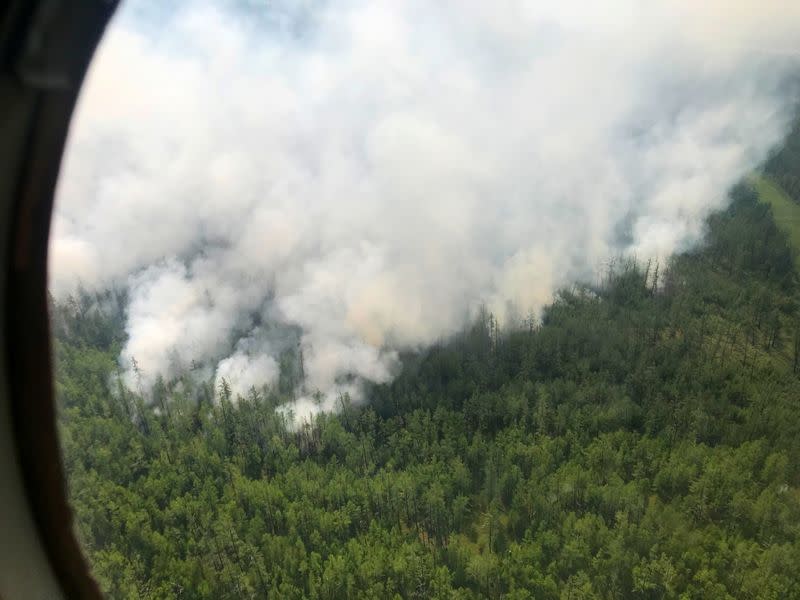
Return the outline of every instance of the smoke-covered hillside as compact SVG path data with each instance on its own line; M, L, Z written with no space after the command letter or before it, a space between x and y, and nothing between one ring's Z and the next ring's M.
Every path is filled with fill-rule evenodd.
M133 0L124 3L97 54L73 125L58 194L51 251L51 288L61 301L81 285L91 294L112 288L125 297L124 340L118 352L122 376L130 391L193 370L200 380L225 378L235 392L278 383L286 356L304 357L293 409L304 415L335 407L342 392L361 400L365 383L387 383L399 371L399 353L421 349L458 332L485 307L507 328L537 317L562 285L599 282L611 256L664 262L674 252L694 247L703 240L705 217L727 204L727 191L741 175L759 164L783 134L793 100L787 76L796 66L800 8L793 2L699 2L637 3L619 0L589 6L583 2L452 2L331 0L318 2L182 2L170 4Z
M709 218L706 246L658 267L623 263L606 272L601 285L566 289L543 311L540 325L510 332L498 331L489 313L449 341L404 357L404 369L393 382L369 387L366 404L357 406L342 394L337 414L319 414L298 430L287 428L286 416L276 410L294 384L253 391L236 401L228 385L199 384L191 369L137 392L113 385L125 320L76 305L54 305L58 389L65 460L78 530L98 580L109 598L327 598L530 598L543 599L682 598L800 598L800 426L800 298L793 249L751 187L737 187L731 207Z

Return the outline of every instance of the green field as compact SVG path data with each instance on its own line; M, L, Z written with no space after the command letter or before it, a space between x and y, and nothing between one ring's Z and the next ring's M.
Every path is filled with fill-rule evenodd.
M767 177L754 175L750 181L757 191L761 200L771 206L776 224L788 234L792 244L796 249L800 250L800 204L795 202L776 184Z

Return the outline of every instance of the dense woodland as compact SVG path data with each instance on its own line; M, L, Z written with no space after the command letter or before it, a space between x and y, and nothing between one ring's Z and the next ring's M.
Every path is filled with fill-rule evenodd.
M64 456L78 532L102 588L113 598L362 598L657 599L800 598L800 297L793 249L753 190L744 183L733 190L731 207L709 219L706 245L663 264L616 261L594 283L563 290L540 318L512 328L483 313L468 330L423 352L404 355L404 370L393 383L367 389L368 402L357 406L343 396L340 411L292 430L275 407L288 400L297 384L297 356L286 354L280 383L234 399L228 386L200 380L192 373L133 392L116 383L125 298L84 295L52 306Z

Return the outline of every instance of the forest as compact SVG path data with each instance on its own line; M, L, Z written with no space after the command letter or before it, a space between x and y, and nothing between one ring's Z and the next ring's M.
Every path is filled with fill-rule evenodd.
M510 327L485 311L460 334L423 351L404 353L402 373L391 383L369 386L363 404L342 395L339 410L294 427L276 407L290 399L302 375L295 352L283 356L280 382L235 398L228 383L198 380L192 372L132 391L119 383L117 358L124 339L124 296L82 293L52 305L56 383L65 466L77 531L98 582L109 598L279 598L346 599L355 598L662 599L800 599L800 288L794 247L748 179L732 190L730 207L708 219L705 244L664 264L623 259L609 262L597 280L563 289L541 316ZM764 174L794 197L800 157L789 143L766 166Z

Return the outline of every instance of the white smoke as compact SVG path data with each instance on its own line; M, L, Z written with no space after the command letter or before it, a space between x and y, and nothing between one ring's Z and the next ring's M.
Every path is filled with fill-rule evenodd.
M126 286L130 295L123 365L130 370L134 357L145 380L199 363L211 365L238 390L276 381L278 356L261 323L280 323L301 328L308 390L322 390L315 403L304 397L296 408L302 413L333 407L342 389L358 396L353 377L386 382L396 370L396 349L421 346L457 330L476 307L484 303L504 320L509 306L536 311L551 299L556 287L590 275L602 260L619 252L662 257L700 241L708 212L725 205L727 188L762 159L784 132L790 105L780 87L800 48L800 5L793 1L698 2L686 0L643 3L632 0L522 2L372 0L226 5L185 2L168 11L152 0L128 0L109 29L92 66L72 128L58 194L51 249L51 286L57 295L70 292L79 283L89 287Z

